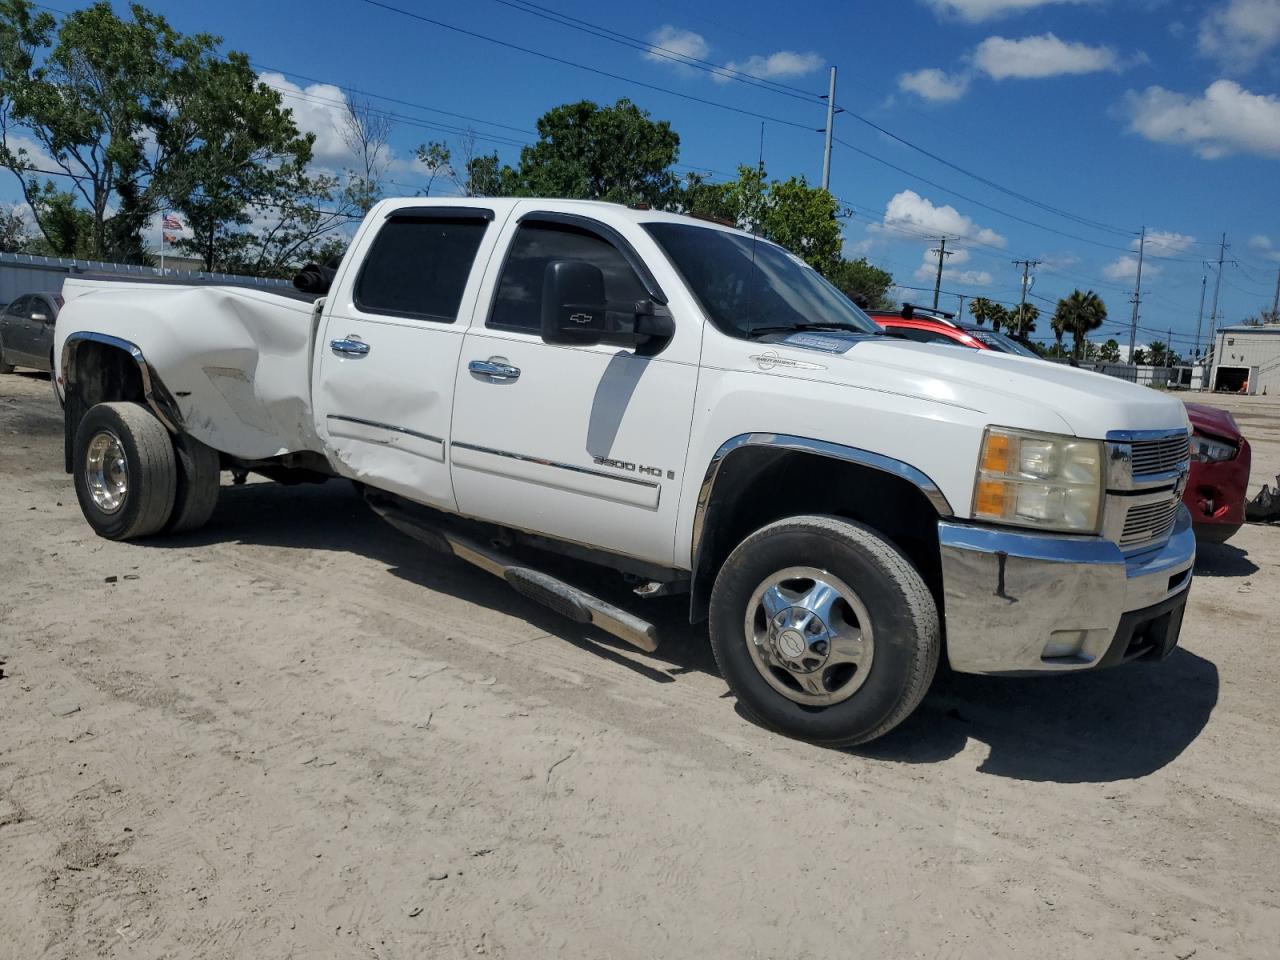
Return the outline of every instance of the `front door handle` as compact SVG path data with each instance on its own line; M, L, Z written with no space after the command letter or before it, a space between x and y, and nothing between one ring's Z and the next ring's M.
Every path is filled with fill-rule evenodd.
M349 335L345 338L330 340L330 347L333 353L341 357L361 357L367 355L370 351L370 346L355 335Z
M497 381L513 381L519 378L521 372L520 368L511 365L501 358L494 357L487 360L476 360L470 361L468 367L470 372Z

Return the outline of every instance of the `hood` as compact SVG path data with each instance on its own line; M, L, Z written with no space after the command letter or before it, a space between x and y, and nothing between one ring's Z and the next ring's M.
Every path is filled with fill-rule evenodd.
M924 344L892 338L820 332L807 332L769 339L780 355L792 358L804 367L820 364L820 371L803 374L812 379L845 381L854 386L884 390L963 407L984 413L990 423L1016 427L1058 419L1075 436L1102 439L1111 430L1146 430L1188 427L1187 415L1180 401L1147 387L1069 366L990 350L974 350L957 346Z
M1234 418L1227 410L1196 403L1185 403L1189 418L1196 432L1202 432L1238 442L1243 437Z

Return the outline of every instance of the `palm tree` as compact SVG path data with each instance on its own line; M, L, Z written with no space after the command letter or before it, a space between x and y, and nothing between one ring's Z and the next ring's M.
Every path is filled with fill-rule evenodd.
M1059 300L1052 323L1057 340L1060 345L1063 333L1070 332L1073 339L1072 356L1078 360L1088 333L1102 326L1107 316L1105 304L1098 295L1091 290L1084 293L1077 289L1066 298Z
M991 303L990 308L989 316L992 322L993 330L999 332L1003 323L1008 328L1011 324L1011 314L1009 310L997 303Z
M1025 335L1035 332L1036 322L1040 315L1040 309L1032 304L1025 304L1016 309L1009 311L1009 320L1007 324L1011 332L1020 335Z
M978 325L982 325L993 316L993 308L998 307L990 300L983 297L975 297L970 302L969 307L969 311Z

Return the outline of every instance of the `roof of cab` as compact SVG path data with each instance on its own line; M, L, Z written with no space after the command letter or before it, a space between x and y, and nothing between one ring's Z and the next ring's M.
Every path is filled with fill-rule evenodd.
M407 197L385 199L370 212L379 211L385 216L396 210L411 207L471 207L491 210L495 213L506 212L519 205L527 206L529 211L540 210L549 212L574 213L607 221L622 221L637 224L664 222L698 226L751 237L750 233L717 221L674 212L634 207L618 203L603 201L554 198Z

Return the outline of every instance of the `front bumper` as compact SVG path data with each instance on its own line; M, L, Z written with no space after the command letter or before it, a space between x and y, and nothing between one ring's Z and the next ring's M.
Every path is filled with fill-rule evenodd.
M958 672L986 674L1046 674L1092 669L1136 658L1167 655L1176 643L1195 558L1195 539L1188 510L1182 507L1169 540L1161 546L1134 555L1124 555L1116 544L1106 539L1061 536L944 521L939 523L948 656L951 667Z

